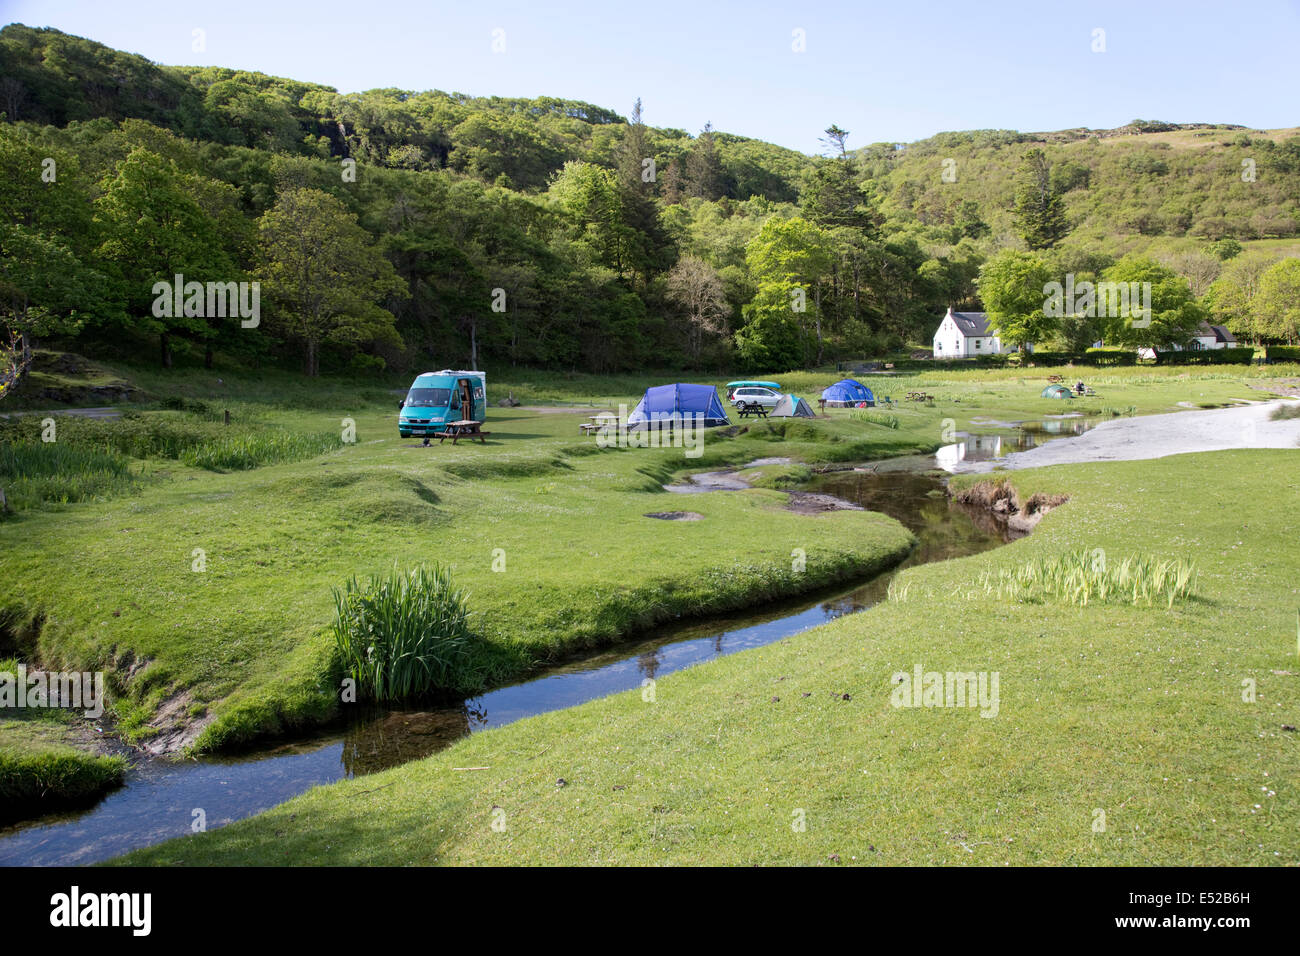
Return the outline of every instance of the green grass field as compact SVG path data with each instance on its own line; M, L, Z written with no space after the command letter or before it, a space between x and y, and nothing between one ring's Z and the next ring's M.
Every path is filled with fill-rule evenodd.
M843 422L809 427L761 426L736 439L707 437L700 459L686 459L682 449L601 450L577 433L582 416L493 409L491 443L423 447L395 436L394 413L376 400L330 411L274 410L278 428L311 435L354 416L357 443L300 461L229 472L196 467L179 458L131 459L140 474L134 493L91 503L27 509L0 524L0 602L28 656L52 667L105 668L113 675L119 730L139 738L163 706L169 722L202 725L199 749L228 745L329 718L335 712L331 641L323 632L334 614L331 590L352 577L425 562L444 564L468 593L477 650L455 689L471 691L526 672L549 660L684 616L730 609L870 574L903 557L912 537L884 516L854 513L805 516L785 511L783 494L761 491L691 500L706 519L686 526L643 517L675 506L680 499L658 489L683 467L714 467L770 454L773 444L814 457L855 457L923 447L918 436L858 435ZM792 571L793 548L808 552L806 571ZM94 422L96 434L136 424ZM63 453L68 448L56 442L33 449ZM81 424L68 420L69 442ZM141 417L176 416L160 410Z
M1297 658L1297 511L1300 488L1290 451L1239 451L1174 457L1157 461L1060 467L1013 475L1017 491L1070 494L1028 539L982 555L907 570L889 603L773 644L660 679L654 704L630 692L478 734L433 757L380 774L316 789L254 819L129 855L132 864L404 864L613 863L734 864L1297 864L1300 806L1294 784L1300 769L1300 662ZM1103 550L1113 562L1131 554L1190 558L1199 571L1195 596L1173 605L994 601L977 584L982 573L1080 549ZM893 674L924 670L999 672L1001 705L991 719L970 708L895 708L891 703Z
M30 710L17 717L0 717L0 822L89 804L105 792L123 783L126 767L123 757L91 754L71 726L73 717L61 712ZM0 665L0 670L12 670L10 666Z
M881 515L845 512L804 516L784 510L785 495L768 489L682 498L659 489L681 472L739 465L760 457L791 456L797 464L761 468L757 484L784 487L809 464L879 458L934 449L953 431L1074 410L1146 414L1265 396L1249 386L1267 380L1260 369L1137 370L1085 376L1099 396L1076 404L1038 398L1042 380L1024 372L966 371L870 380L880 397L924 388L936 402L898 404L895 429L834 409L829 420L751 423L741 435L708 434L699 458L685 458L682 449L601 449L577 433L582 414L492 408L490 443L424 447L396 436L394 382L327 379L313 383L286 374L121 371L156 403L117 423L59 422L65 441L30 449L106 448L127 460L131 487L88 496L80 503L29 501L0 524L0 614L17 652L52 669L106 669L118 727L130 739L144 739L160 730L177 736L174 746L216 750L316 724L338 714L336 669L327 628L333 616L332 590L351 578L434 561L448 567L469 597L474 650L451 690L474 690L502 683L574 651L606 644L668 620L742 607L866 575L899 560L912 540L900 526ZM650 380L529 373L488 384L493 400L508 392L529 404L632 405ZM227 407L240 434L286 439L260 441L247 460L206 454L224 440L220 416ZM813 396L838 374L817 371L776 377L790 390ZM322 455L297 440L339 434L345 418L355 424L355 445L330 439ZM659 521L644 515L687 507L705 516L694 523ZM807 551L806 571L791 570L794 548Z

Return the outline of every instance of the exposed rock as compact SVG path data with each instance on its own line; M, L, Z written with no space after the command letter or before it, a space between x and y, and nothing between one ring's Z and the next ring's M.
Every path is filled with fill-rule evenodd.
M144 750L155 755L176 754L195 743L205 728L215 720L215 714L210 712L197 719L191 719L188 712L194 701L190 691L182 691L165 700L155 714L150 726L160 731L141 745Z
M1021 501L1013 487L1006 480L994 481L983 481L955 493L953 497L958 502L986 510L999 522L1005 524L1009 531L1022 535L1030 533L1047 512L1068 500L1068 496L1061 494L1050 495L1035 493L1026 501Z

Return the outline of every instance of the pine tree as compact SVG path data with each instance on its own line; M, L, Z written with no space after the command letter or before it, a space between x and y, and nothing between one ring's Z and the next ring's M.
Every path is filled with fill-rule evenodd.
M1051 248L1069 232L1060 195L1052 183L1050 163L1042 150L1035 148L1027 153L1018 170L1014 215L1016 226L1027 245L1033 250Z
M702 198L709 201L717 200L726 194L726 181L725 172L718 153L711 123L706 124L700 135L692 146L687 158L686 178L688 194L692 197Z

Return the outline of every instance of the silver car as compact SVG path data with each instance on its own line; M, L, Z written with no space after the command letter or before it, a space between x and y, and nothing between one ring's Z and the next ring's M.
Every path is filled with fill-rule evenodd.
M736 389L731 398L731 402L738 410L754 406L760 406L770 410L776 406L782 396L780 393L769 388L763 387L748 386Z

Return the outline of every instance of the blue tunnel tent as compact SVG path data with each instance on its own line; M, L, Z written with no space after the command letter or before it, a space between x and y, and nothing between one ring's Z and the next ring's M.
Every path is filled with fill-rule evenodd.
M870 389L858 381L851 379L844 379L830 386L823 391L821 397L828 405L837 406L856 405L862 401L874 405L874 396Z
M684 422L695 424L695 416L701 416L704 427L724 426L731 423L715 388L708 385L678 383L648 388L640 401L628 417L628 427L632 429L646 427L653 421L674 424Z

